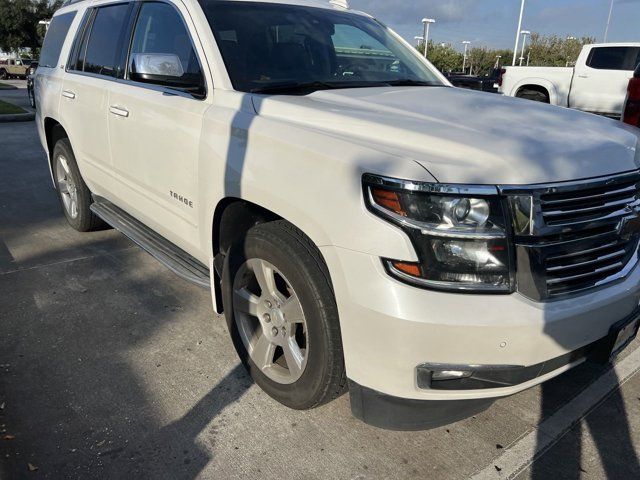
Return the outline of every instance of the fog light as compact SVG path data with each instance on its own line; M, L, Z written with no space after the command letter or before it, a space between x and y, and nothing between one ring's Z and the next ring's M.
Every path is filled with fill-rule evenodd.
M471 377L474 372L468 371L463 371L447 370L445 371L436 371L432 372L431 381L453 380Z

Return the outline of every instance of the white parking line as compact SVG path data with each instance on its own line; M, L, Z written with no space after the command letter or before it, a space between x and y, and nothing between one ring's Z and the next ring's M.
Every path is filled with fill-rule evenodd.
M512 479L527 468L538 458L561 439L571 428L597 406L613 391L619 388L636 373L640 370L640 347L613 368L601 376L597 380L537 427L511 446L499 457L488 466L470 478L476 480L493 479Z

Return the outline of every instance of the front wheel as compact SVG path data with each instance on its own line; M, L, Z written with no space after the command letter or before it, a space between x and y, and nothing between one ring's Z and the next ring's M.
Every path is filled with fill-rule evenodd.
M226 318L236 350L254 380L265 392L284 405L297 409L309 409L330 401L340 395L345 389L346 380L337 308L328 272L320 253L308 238L288 222L277 221L256 226L250 230L244 240L233 246L226 259L223 274L223 292Z
M6 70L4 69L0 69L0 80L3 80L8 78L8 74Z

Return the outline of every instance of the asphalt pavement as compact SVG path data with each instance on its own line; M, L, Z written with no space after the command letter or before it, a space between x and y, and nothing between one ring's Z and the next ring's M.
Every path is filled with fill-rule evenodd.
M366 426L351 416L348 395L313 411L295 412L276 403L254 385L237 361L223 319L213 313L209 293L178 278L114 230L83 234L69 229L58 205L34 122L0 125L0 478L257 479L432 479L495 478L571 479L640 478L638 458L640 443L640 359L639 342L633 342L614 371L587 363L539 387L499 401L484 413L452 425L424 432L390 432Z

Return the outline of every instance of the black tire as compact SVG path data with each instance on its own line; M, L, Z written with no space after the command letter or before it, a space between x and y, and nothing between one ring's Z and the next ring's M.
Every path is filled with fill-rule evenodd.
M301 410L315 408L338 397L346 390L346 378L338 313L334 293L327 268L318 249L303 233L286 221L275 221L253 227L242 240L233 245L225 260L222 277L223 299L226 319L233 342L241 360L254 380L266 393L279 402L291 408ZM261 371L250 358L242 340L234 316L233 293L234 280L241 267L249 259L260 259L271 263L287 278L299 298L306 320L309 343L307 362L301 377L293 383L287 384L275 382Z
M56 189L63 212L70 226L76 230L82 232L86 232L104 229L106 224L90 210L90 206L93 202L91 193L83 180L77 165L70 142L67 138L61 138L56 143L53 152L52 166L53 170L54 178L57 179L59 170L63 168L58 160L61 155L64 158L69 169L68 174L75 185L77 209L77 214L74 218L65 206L63 199L63 194L56 179Z
M524 89L518 92L517 97L533 101L537 101L537 102L549 104L550 100L548 94L537 90Z
M8 75L6 70L4 69L0 69L0 80L3 80L8 78Z

